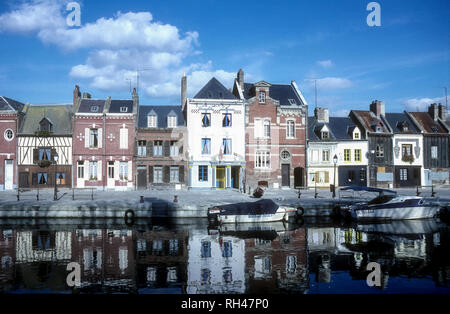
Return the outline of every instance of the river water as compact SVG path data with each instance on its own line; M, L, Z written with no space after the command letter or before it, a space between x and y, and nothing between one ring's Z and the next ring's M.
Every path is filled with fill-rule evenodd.
M275 223L254 225L226 225L219 229L210 229L204 220L171 222L157 221L137 221L130 227L121 222L100 220L92 221L58 220L46 221L10 221L0 221L0 293L134 293L143 294L270 293L275 294L370 293L450 293L449 226L436 220L410 221L360 225L346 225L340 222L316 221L304 221L300 224ZM66 265L74 261L80 265L79 287L68 287L66 279L69 273ZM378 286L369 286L366 279L373 268L367 271L367 263L378 262L381 270L378 277Z

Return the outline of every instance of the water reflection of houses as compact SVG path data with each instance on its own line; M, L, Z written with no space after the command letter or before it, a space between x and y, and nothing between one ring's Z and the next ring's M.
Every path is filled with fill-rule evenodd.
M135 268L133 232L129 230L89 229L80 229L75 231L73 243L73 256L72 261L78 262L81 267L81 283L82 289L103 292L131 292L135 291Z
M186 278L186 272L188 257L188 231L150 230L151 231L139 232L136 233L136 244L137 254L136 258L137 268L137 283L139 293L153 292L164 293L183 293L185 288Z
M291 231L282 232L277 234L274 230L275 237L265 236L250 238L245 240L245 253L246 267L245 271L247 279L247 293L305 293L308 289L308 272L306 238L306 230L302 228Z
M229 293L245 293L245 240L230 236L222 236L219 234L208 235L206 231L191 231L189 237L188 270L187 285L186 292L190 294Z
M0 268L0 292L5 292L11 289L11 287L14 281L14 270L15 252L14 248L15 238L15 232L12 230L0 230L0 259L1 263Z

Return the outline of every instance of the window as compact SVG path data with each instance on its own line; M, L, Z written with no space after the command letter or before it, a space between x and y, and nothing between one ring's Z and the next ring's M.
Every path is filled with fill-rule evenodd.
M224 241L222 245L222 257L227 258L232 257L232 241L230 240L226 241Z
M177 116L168 116L168 128L175 128L177 125Z
M108 161L108 178L110 179L114 179L114 161Z
M323 150L322 153L322 161L327 162L331 161L330 160L330 151L328 150Z
M39 151L39 161L51 161L51 149L49 148L40 148Z
M408 173L407 169L403 168L401 168L399 172L400 180L403 181L407 181L408 179Z
M162 167L154 167L153 174L153 182L156 183L162 183L163 181L162 174Z
M56 184L59 185L65 185L66 183L66 174L64 173L56 173Z
M151 128L156 128L157 126L157 116L155 115L149 115L148 118L148 127Z
M201 269L201 285L206 285L210 284L211 275L211 271L210 270L205 268L206 269Z
M232 152L232 144L231 139L223 139L223 154L226 155L230 155Z
M224 269L223 272L223 282L227 283L231 283L232 281L232 269L228 267L229 268Z
M48 177L47 173L38 173L38 183L39 185L43 185L48 183Z
M329 132L325 131L322 131L321 134L321 138L324 139L329 139Z
M93 105L90 107L90 111L94 113L98 112L99 110L99 106Z
M366 179L366 171L364 170L360 170L360 181L364 182Z
M263 124L264 136L264 137L269 138L270 138L270 120L264 120Z
M202 155L207 155L211 154L211 139L209 138L203 138L201 141L201 149Z
M376 147L376 157L384 157L384 146L378 145Z
M297 256L292 255L286 257L286 273L290 274L294 274L296 272L297 266Z
M197 179L201 182L207 182L208 180L208 166L200 166L198 167L199 175L199 179Z
M92 180L97 180L98 166L98 162L96 161L91 161L89 164L89 179Z
M121 128L120 131L120 141L119 145L120 149L128 149L128 129L124 128Z
M171 157L175 157L179 155L178 154L179 150L177 145L177 141L171 141L170 144L170 155Z
M203 113L202 116L202 127L210 127L211 125L211 114L209 113Z
M361 162L361 149L356 149L354 150L355 158L355 162Z
M402 144L402 157L409 156L413 155L412 154L412 144Z
M163 146L163 141L159 140L156 140L155 142L154 140L153 156L162 156Z
M438 157L438 147L436 146L431 146L431 158L433 159L437 159Z
M179 182L179 167L177 166L173 166L175 167L170 167L170 181L171 183L175 183Z
M79 179L82 178L84 178L84 161L78 161L77 166L77 175Z
M259 103L265 103L266 101L266 93L264 91L260 91L259 94Z
M268 151L257 151L256 154L255 164L255 168L270 168L270 152Z
M288 160L290 158L290 154L289 151L285 150L284 149L281 153L281 158L285 160Z
M232 115L229 113L225 113L227 114L223 114L223 118L222 125L224 127L231 127L232 125Z
M360 133L359 132L355 132L354 135L354 139L360 139Z
M7 141L11 141L13 139L14 135L13 131L10 129L6 129L4 133L4 137Z
M439 132L438 131L438 128L435 126L431 126L432 131L435 133Z
M128 112L128 107L124 106L123 106L121 107L120 108L120 112L123 113Z
M311 158L313 162L319 162L319 150L315 149L311 151L312 158Z
M89 147L92 148L97 148L98 146L98 130L96 129L90 129L89 138Z
M292 105L296 105L296 101L293 99L288 99L288 100L291 106Z
M122 180L128 180L128 176L127 172L128 168L128 162L124 161L122 161L121 163L120 161L119 174L119 179Z
M344 161L346 162L350 162L351 160L351 150L349 149L344 149Z
M295 138L295 122L292 120L290 120L288 121L287 122L286 137L289 138Z
M202 241L201 244L201 257L203 258L207 258L211 257L211 242L209 241Z
M255 128L255 138L270 138L270 120L268 119L256 119L254 120Z
M137 154L139 157L145 157L147 154L147 141L143 140L139 140L141 141L138 141Z

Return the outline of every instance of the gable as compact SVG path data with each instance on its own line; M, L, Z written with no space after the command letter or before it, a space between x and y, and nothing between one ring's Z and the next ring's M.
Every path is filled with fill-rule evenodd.
M237 97L231 93L228 89L215 78L214 77L192 98L199 99L237 99Z

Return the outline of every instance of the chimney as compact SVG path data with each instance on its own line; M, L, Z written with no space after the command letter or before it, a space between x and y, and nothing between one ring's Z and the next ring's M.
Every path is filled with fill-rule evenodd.
M73 92L73 105L76 106L80 97L81 97L81 94L80 89L78 85L75 85L75 88Z
M318 123L329 123L329 113L328 108L324 108L316 107L314 111L314 115Z
M432 119L436 121L439 116L438 104L434 103L429 106L428 111L429 115L433 118Z
M441 120L446 121L446 107L441 104L439 104L438 109L438 115Z
M244 93L244 73L242 69L239 69L238 74L237 72L237 77L238 83L240 87L242 92Z
M374 113L378 118L382 115L384 116L385 114L385 106L384 102L376 100L370 104L370 111Z
M187 78L185 73L183 73L183 76L181 80L181 106L183 110L186 104L187 96Z
M87 93L88 92L84 92L83 95L83 99L91 99L91 94Z

